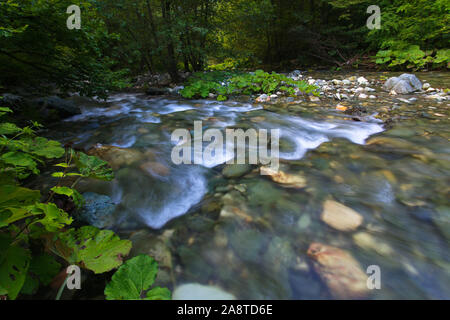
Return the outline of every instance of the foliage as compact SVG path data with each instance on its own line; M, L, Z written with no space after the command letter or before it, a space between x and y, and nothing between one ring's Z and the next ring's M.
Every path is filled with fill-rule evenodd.
M211 73L198 74L190 79L181 93L184 98L192 98L199 97L206 98L211 93L218 94L218 101L225 101L229 95L245 94L247 95L264 93L269 94L279 91L292 95L296 95L296 89L305 94L309 93L318 94L316 86L313 86L304 81L296 81L284 75L273 72L269 73L259 70L252 73L229 73L231 72L221 73L217 72Z
M66 12L67 8L74 3L69 0L52 0L44 1L22 0L10 0L0 2L0 84L10 85L18 83L42 86L46 82L54 83L65 91L69 90L79 92L84 95L105 97L108 90L127 86L126 73L125 68L118 68L114 60L106 54L109 45L115 41L115 35L109 34L105 24L100 18L94 1L86 0L78 2L82 13L82 28L78 30L69 30L66 26L66 21L69 16Z
M70 196L79 207L83 204L83 198L74 188L80 178L91 178L110 180L114 177L111 170L104 161L72 150L65 151L58 142L36 136L35 129L41 126L35 123L28 127L20 128L10 122L1 122L0 173L0 294L15 300L19 294L34 294L40 285L48 285L52 278L61 269L61 265L50 255L44 252L44 248L71 264L76 264L98 273L106 272L121 265L123 256L127 255L131 248L131 243L118 237L111 231L101 230L89 226L78 229L72 228L65 230L73 221L69 214L59 208L51 201L55 194ZM32 174L39 174L39 166L46 164L44 159L54 159L59 158L66 153L65 162L55 165L65 170L54 174L61 179L57 186L53 187L49 197L45 202L41 202L41 192L20 186L20 181ZM74 176L78 178L70 187L62 186L63 179ZM2 117L12 111L1 107ZM47 242L46 248L42 246L43 242Z
M109 282L105 289L105 295L108 300L171 300L171 294L169 290L165 288L157 287L150 289L156 278L158 269L158 265L156 261L147 255L139 255L129 260L115 272L110 283Z
M122 257L127 255L131 249L131 242L127 240L122 240L110 230L103 230L90 226L86 226L79 229L69 229L68 231L59 233L50 238L47 245L50 251L67 261L70 265L75 264L90 270L97 274L106 272L118 267L122 264Z

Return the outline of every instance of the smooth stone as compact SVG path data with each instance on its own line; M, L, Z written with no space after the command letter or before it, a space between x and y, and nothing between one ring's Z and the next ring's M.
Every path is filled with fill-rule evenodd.
M252 166L247 164L229 164L231 165L226 165L224 169L222 171L223 176L227 178L238 178L243 176L252 170Z
M199 284L194 283L192 284L184 284L178 287L173 291L172 298L174 300L236 300L235 296L231 294L226 292L220 288L215 286L207 286Z
M261 103L270 101L270 97L266 94L264 94L260 95L257 99L256 97L256 102Z
M321 220L331 227L338 230L343 231L351 231L357 229L361 225L363 221L363 217L358 213L352 209L342 204L332 200L326 200L323 206L323 210L321 216Z
M371 234L364 232L360 232L354 235L353 234L353 239L356 244L360 247L367 250L371 250L374 251L383 256L388 256L393 255L394 251L388 244L383 242L378 239L374 238Z
M139 151L134 149L128 148L123 148L112 146L105 146L98 144L88 151L87 154L92 156L96 156L105 161L108 162L111 167L116 170L124 166L128 166L135 162L142 160L145 156Z
M116 205L109 196L99 194L91 192L87 192L82 195L85 201L83 206L77 214L79 220L86 222L95 227L102 229L110 228L114 225L114 221L113 214L116 208Z
M359 77L357 80L358 84L361 85L365 85L369 84L369 82L366 78L362 77Z
M394 93L399 94L406 94L421 90L422 90L422 84L416 76L412 74L403 74L399 77L393 77L388 79L383 86L383 90Z
M281 184L286 187L300 189L305 188L307 184L306 179L302 175L290 174L284 172L280 170L275 170L268 167L262 166L260 170L261 175L271 176L269 177L275 182Z
M313 260L313 265L316 272L328 288L333 296L338 299L353 299L364 298L368 296L369 292L367 285L368 276L362 269L358 261L349 253L341 249L323 244L319 243L312 243L307 252L308 256Z

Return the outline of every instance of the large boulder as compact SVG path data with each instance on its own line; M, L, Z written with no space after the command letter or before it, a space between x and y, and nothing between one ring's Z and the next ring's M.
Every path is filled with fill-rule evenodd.
M78 219L95 227L102 229L104 229L112 227L114 223L113 213L114 213L117 205L113 202L111 198L105 195L102 195L91 192L87 192L83 194L85 202L83 206L77 214Z
M40 109L46 111L53 111L57 113L60 118L65 118L76 115L81 114L81 109L72 101L63 99L56 96L51 96L49 97L38 98L31 101L32 104L36 106Z
M422 84L420 80L416 76L412 74L402 74L401 76L389 78L385 83L382 89L389 92L393 91L397 94L407 94L412 93L419 90L422 90Z

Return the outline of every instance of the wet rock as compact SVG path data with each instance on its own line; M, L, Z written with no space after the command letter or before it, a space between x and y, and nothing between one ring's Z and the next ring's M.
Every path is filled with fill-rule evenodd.
M311 217L307 214L303 214L299 220L298 219L297 226L299 230L305 230L310 226L312 221L311 222Z
M76 215L79 220L87 223L95 227L102 229L111 228L114 224L115 220L113 215L116 209L116 205L110 197L91 192L87 192L83 194L85 202L83 206Z
M171 252L169 248L166 244L164 240L152 234L147 230L140 230L132 234L129 239L132 243L132 248L130 252L130 258L142 254L146 254L152 257L157 261L160 268L172 268L172 257Z
M52 96L48 97L40 98L32 100L32 104L36 104L39 108L47 110L52 110L56 111L61 118L64 118L76 115L81 114L80 108L76 106L74 102L60 98L56 96Z
M298 81L299 80L303 77L301 73L301 71L297 70L292 71L294 72L289 73L288 77L294 80L294 81Z
M230 242L231 246L238 257L242 260L248 262L256 262L260 259L263 254L263 249L267 244L268 240L264 234L255 229L250 229L246 230L237 230L230 238Z
M406 94L414 92L422 89L422 84L416 76L412 74L403 74L399 77L393 77L387 80L382 89L389 92L392 91L398 94Z
M363 93L359 95L358 98L361 99L366 99L369 97L365 94Z
M388 256L393 255L394 251L388 244L383 242L378 239L374 238L371 234L364 232L360 232L354 235L353 234L353 239L356 244L360 247L367 250L371 250L374 251L383 256Z
M343 231L351 231L357 229L361 225L363 221L363 217L358 213L352 209L342 204L332 200L326 200L323 206L323 210L321 216L321 220L331 227L338 230Z
M168 176L170 173L170 168L161 163L155 162L146 162L142 164L141 163L140 167L144 172L153 176Z
M227 178L238 178L243 176L248 173L252 170L252 166L247 164L229 164L231 165L226 165L222 172L223 176Z
M368 85L369 83L369 81L365 78L363 77L359 77L357 80L358 84L361 85Z
M264 260L267 266L269 266L276 272L286 272L289 267L295 262L296 256L289 241L285 239L278 237L274 237L271 241L264 256Z
M286 187L291 188L301 189L306 187L307 183L305 177L299 174L292 174L286 173L280 170L275 170L268 167L262 166L260 170L261 175L265 175L270 177L274 182L281 184Z
M145 156L139 151L134 149L128 148L128 149L111 146L105 146L98 144L88 151L87 154L92 156L96 156L105 161L115 170L120 168L142 160Z
M367 297L369 293L367 286L367 275L362 269L358 261L354 259L351 254L341 249L319 243L312 243L307 252L309 257L313 260L313 265L316 272L327 286L334 297L338 299L354 299Z
M262 103L271 101L270 100L270 98L267 94L264 94L260 95L258 98L257 97L255 101L258 103Z
M172 295L172 300L236 300L235 296L222 290L221 288L213 286L207 286L199 284L194 283L192 284L184 284L177 287L174 291Z
M171 92L166 88L159 88L151 87L146 90L146 94L152 96L156 96L169 94Z
M320 98L315 96L310 96L309 99L311 102L320 102Z

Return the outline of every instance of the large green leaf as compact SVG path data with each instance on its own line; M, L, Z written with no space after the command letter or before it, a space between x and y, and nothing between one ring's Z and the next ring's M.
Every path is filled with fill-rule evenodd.
M38 288L40 283L45 286L49 285L53 278L57 275L61 268L61 264L56 261L51 255L45 253L37 256L33 256L31 261L26 280L22 289L21 293L28 294L34 294Z
M44 203L38 203L28 208L33 215L45 214L42 218L32 223L34 224L39 223L43 225L47 231L51 232L55 232L63 228L64 226L69 225L73 222L73 219L64 211L58 208L55 204L51 203L46 204Z
M169 300L171 297L169 289L155 288L149 291L150 287L154 283L158 269L158 264L154 259L147 255L139 255L127 261L113 276L111 282L105 287L105 295L108 300L140 300L144 299L153 300Z
M63 157L65 150L59 142L51 140L41 137L36 137L34 138L29 138L20 140L22 147L21 145L23 151L34 154L34 155L44 157L50 159Z
M107 162L100 159L94 156L89 156L80 152L76 154L74 159L78 169L83 176L85 177L103 180L109 181L113 179L114 175L112 170L109 166Z
M39 172L37 168L37 164L34 158L30 155L29 154L17 151L12 151L4 154L0 156L0 161L1 161L10 166L15 167L22 167L26 168L36 174L40 173Z
M0 228L8 225L9 224L27 217L33 215L26 207L40 200L40 192L36 190L33 190L12 185L0 185Z
M12 123L0 123L0 135L6 135L15 134L21 131L21 129L14 124Z
M12 239L4 235L0 235L0 286L3 288L2 291L7 291L9 299L15 300L25 281L30 262L30 255L29 251L21 247L12 245Z
M106 272L118 267L122 264L122 257L126 256L131 249L131 242L128 240L121 240L113 231L107 230L103 230L90 226L86 226L79 229L71 229L56 236L57 242L53 241L52 250L71 264L77 264L98 274Z

